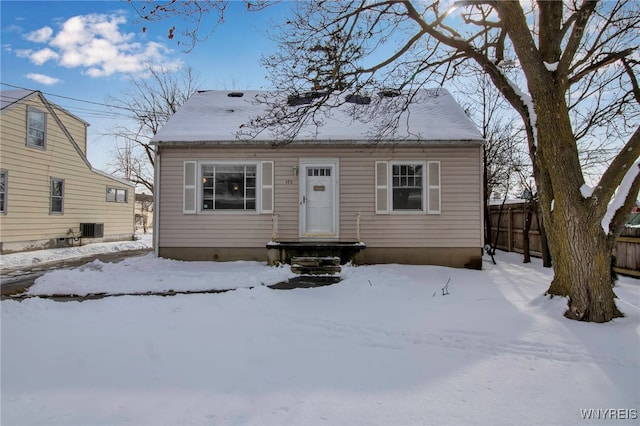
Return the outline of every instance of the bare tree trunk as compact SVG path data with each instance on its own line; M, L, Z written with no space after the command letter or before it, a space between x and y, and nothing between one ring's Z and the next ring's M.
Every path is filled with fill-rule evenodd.
M552 267L552 260L549 248L547 236L545 227L544 222L541 217L540 207L539 202L536 201L535 204L536 214L536 218L540 235L541 245L541 250L543 263L543 267L549 268Z
M538 97L537 111L538 147L536 158L540 173L548 171L549 181L541 180L542 186L551 185L553 188L540 188L541 206L550 249L554 263L554 278L547 292L551 295L569 296L568 309L564 314L569 319L597 322L606 322L622 315L615 304L610 271L612 244L608 240L604 230L601 225L601 218L590 208L587 200L583 197L575 182L584 182L568 115L551 114L553 104L558 111L558 106L566 108L562 95L554 94L551 89ZM548 194L553 194L551 200Z
M529 236L531 225L532 215L532 211L531 202L529 201L525 203L525 220L523 232L523 257L524 255L523 263L531 263L530 250L530 241Z
M569 297L568 308L564 316L573 319L596 322L606 322L614 318L623 316L614 303L613 284L611 273L611 255L612 247L607 242L602 229L598 230L599 224L594 224L588 229L583 229L579 221L575 221L564 226L555 227L551 234L552 244L556 251L554 255L555 259L572 259L564 262L558 260L554 262L555 277L547 293Z

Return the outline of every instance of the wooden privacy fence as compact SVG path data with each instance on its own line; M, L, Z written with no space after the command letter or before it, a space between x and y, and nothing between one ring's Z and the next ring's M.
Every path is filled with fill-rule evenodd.
M640 228L634 227L635 228L626 227L622 232L616 243L613 252L616 258L616 263L617 267L613 269L620 273L634 276L640 278Z
M498 225L500 205L489 205L489 214L491 221L491 240L495 241L497 235L497 248L511 252L523 253L524 241L523 237L527 210L527 203L508 203L503 206L502 214ZM616 272L640 278L640 228L625 227L614 248L613 253L616 258ZM530 254L541 258L542 248L539 226L535 211L532 212L529 239Z

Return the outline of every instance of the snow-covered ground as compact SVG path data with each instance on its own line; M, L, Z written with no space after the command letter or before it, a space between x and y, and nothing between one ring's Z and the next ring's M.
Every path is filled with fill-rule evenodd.
M152 234L136 234L136 241L122 241L106 243L99 243L73 247L41 250L0 255L0 271L9 269L24 268L32 267L36 265L40 267L48 264L65 260L71 260L99 254L119 252L123 251L144 249L152 247Z
M125 296L78 302L62 302L35 297L22 301L2 300L2 424L73 425L432 425L459 424L498 425L638 424L640 404L640 281L621 277L616 289L618 305L627 316L605 324L579 323L562 318L567 301L542 297L552 275L537 260L525 266L517 254L497 253L497 266L486 262L482 271L423 266L380 265L343 268L341 283L312 289L272 290L263 285L289 276L288 267L272 268L256 262L177 262L146 256L113 264L93 263L71 271L53 271L39 278L32 293L121 291L124 287L141 291L239 287L227 293L170 296ZM582 419L617 417L613 423ZM448 281L448 294L442 295Z

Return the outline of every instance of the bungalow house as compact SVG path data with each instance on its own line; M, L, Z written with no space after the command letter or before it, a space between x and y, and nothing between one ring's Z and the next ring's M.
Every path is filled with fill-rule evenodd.
M290 260L291 255L338 251L343 261L350 259L363 263L401 263L480 267L483 243L482 157L483 139L451 95L445 89L421 90L411 98L399 92L386 92L369 96L340 96L334 100L341 105L327 110L320 123L304 124L293 139L283 139L277 129L271 127L247 136L242 132L265 111L264 92L203 91L194 94L152 139L156 150L156 179L154 231L155 246L158 256L186 260L267 260L271 263ZM375 116L388 110L386 102L396 102L408 101L408 107L398 114L395 129L380 137L380 122ZM314 93L282 99L281 111L288 111L313 103Z
M1 91L0 138L0 252L5 253L84 244L100 241L132 240L134 231L134 185L93 168L87 158L87 123L45 98L41 92L29 90Z

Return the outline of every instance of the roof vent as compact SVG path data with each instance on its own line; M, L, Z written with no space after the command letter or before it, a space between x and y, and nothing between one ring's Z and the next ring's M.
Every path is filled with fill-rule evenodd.
M379 92L379 95L383 97L396 97L401 95L401 91L397 89L386 89Z
M315 91L307 92L299 94L289 95L287 99L287 104L290 106L296 106L305 104L309 104L313 102L313 100L319 98L323 96L323 93Z
M350 94L345 97L345 101L349 103L360 104L360 105L369 104L371 103L371 98L368 96L361 95L357 94Z
M226 95L229 97L237 97L235 98L243 97L244 95L244 93L242 92L230 92Z

